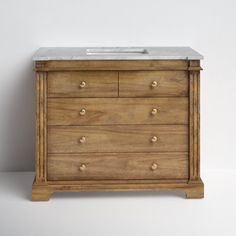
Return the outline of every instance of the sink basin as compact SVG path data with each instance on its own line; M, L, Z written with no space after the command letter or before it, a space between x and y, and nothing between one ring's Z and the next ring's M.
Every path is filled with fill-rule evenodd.
M140 48L89 48L91 49L86 49L86 54L89 55L117 55L132 54L139 55L148 54L148 51L146 49Z

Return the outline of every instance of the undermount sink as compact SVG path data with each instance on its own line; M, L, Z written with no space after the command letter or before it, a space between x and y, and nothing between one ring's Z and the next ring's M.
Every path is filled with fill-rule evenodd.
M86 49L86 54L89 55L119 55L130 54L134 54L139 55L148 54L148 51L146 49L142 48L93 48L89 49Z

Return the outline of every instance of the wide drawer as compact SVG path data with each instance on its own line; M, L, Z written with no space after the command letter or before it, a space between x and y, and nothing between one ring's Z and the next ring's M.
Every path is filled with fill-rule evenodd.
M96 179L94 180L109 179L113 180L126 179L188 179L188 153L93 153L91 154L52 154L48 155L48 180L89 180Z
M155 152L162 151L166 152L175 151L188 151L188 125L123 125L113 126L48 126L48 153L70 153L93 152Z
M100 98L48 98L48 125L98 125L121 124L188 124L188 98L112 98L108 99Z
M91 72L48 72L48 96L51 97L118 97L118 72L101 72L93 71Z
M188 72L184 71L140 71L134 72L127 71L129 72L119 72L119 93L120 97L151 97L172 96L188 96Z

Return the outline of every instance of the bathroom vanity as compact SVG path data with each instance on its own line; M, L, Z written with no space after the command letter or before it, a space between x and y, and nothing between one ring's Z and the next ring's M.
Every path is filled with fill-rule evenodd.
M34 55L36 78L36 174L32 189L32 200L38 201L49 200L53 192L70 191L145 191L168 190L180 190L186 193L186 198L202 198L204 194L203 182L200 177L200 106L200 60L204 58L199 53L188 47L156 47L134 48L40 48Z

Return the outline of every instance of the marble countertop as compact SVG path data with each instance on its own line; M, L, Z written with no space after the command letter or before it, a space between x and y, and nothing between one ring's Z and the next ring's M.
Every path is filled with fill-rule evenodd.
M42 47L34 54L33 59L35 61L63 60L199 60L203 59L203 56L191 48L189 47Z

